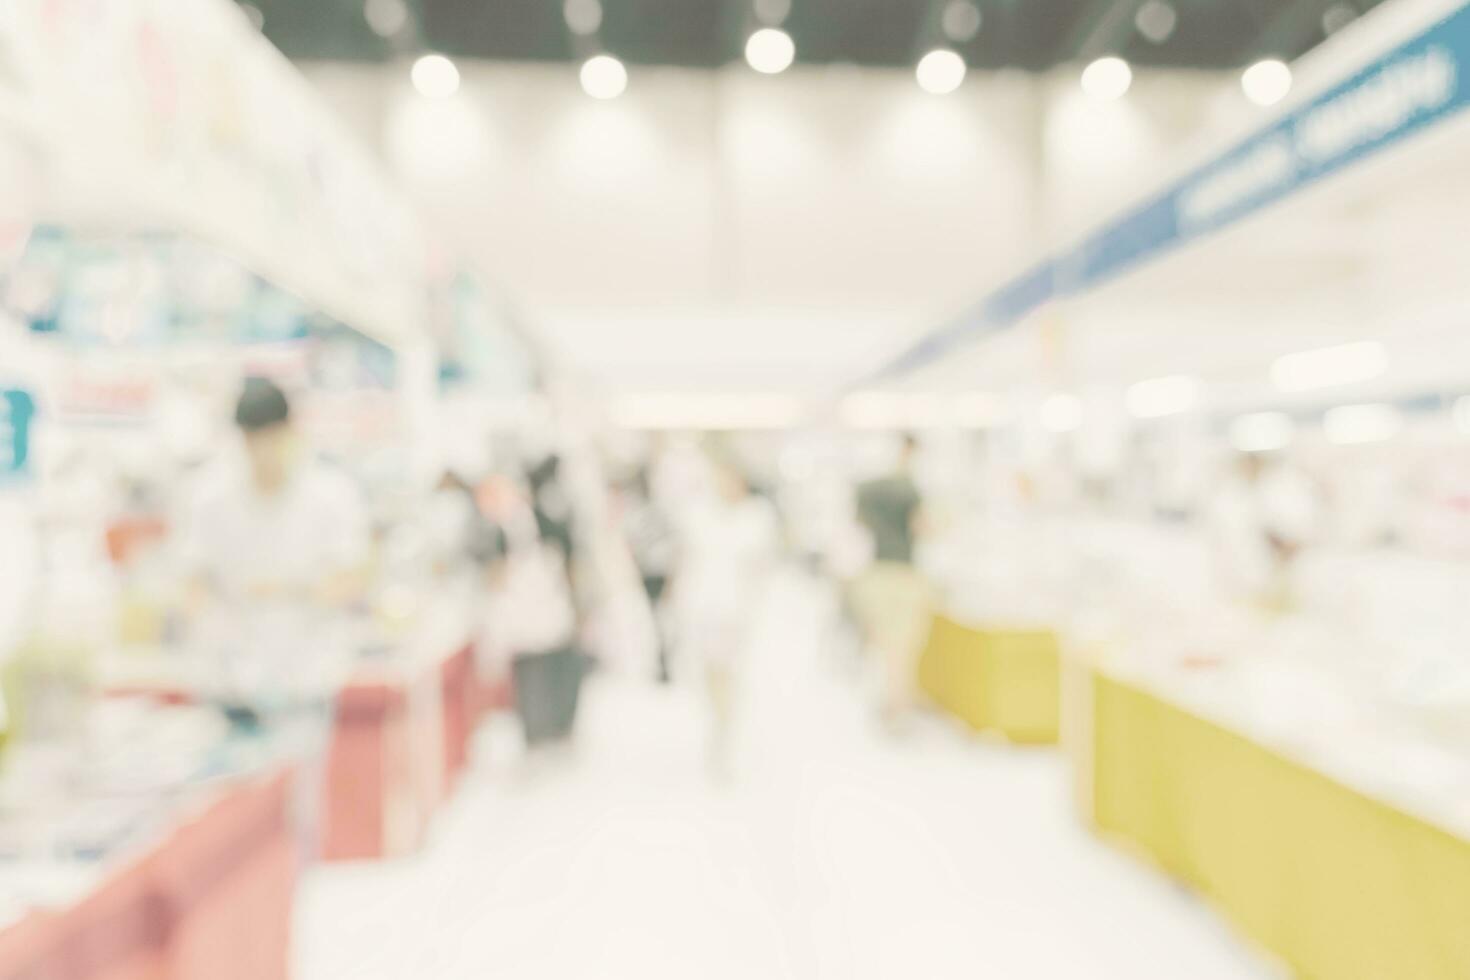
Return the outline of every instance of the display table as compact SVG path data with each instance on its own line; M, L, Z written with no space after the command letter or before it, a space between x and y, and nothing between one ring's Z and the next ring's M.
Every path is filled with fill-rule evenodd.
M324 772L322 858L334 861L386 858L411 853L422 844L433 818L467 764L471 737L483 711L468 618L456 604L446 602L434 607L416 621L408 635L388 645L385 653L357 664L338 694L334 730ZM167 703L188 703L201 697L197 679L191 681L180 656L140 655L114 657L104 664L105 688L112 695L143 695Z
M284 980L289 974L289 937L298 858L289 818L291 777L283 771L271 776L234 780L150 847L109 870L96 888L70 907L35 913L0 931L0 980Z
M441 664L443 738L444 756L443 784L447 790L452 790L469 763L470 746L474 731L481 717L481 696L473 645L467 643Z
M327 762L323 857L327 860L355 860L402 856L420 847L436 810L445 797L445 732L442 663L422 664L417 670L363 671L343 689L339 697L335 731Z
M468 757L468 744L478 717L472 649L466 641L467 622L455 615L439 614L425 620L409 645L382 663L361 665L339 695L336 728L327 764L323 858L335 861L385 858L409 854L421 846L431 824Z
M1050 744L1058 741L1060 708L1059 652L1055 633L1041 628L994 628L963 623L947 615L937 615L918 666L918 680L921 690L939 706L978 731L994 731L1017 743Z
M1287 963L1297 976L1319 980L1464 980L1470 973L1470 838L1455 806L1427 815L1369 793L1165 697L1137 683L1089 669L1088 744L1082 750L1093 821L1104 834L1140 852L1211 900L1243 933Z

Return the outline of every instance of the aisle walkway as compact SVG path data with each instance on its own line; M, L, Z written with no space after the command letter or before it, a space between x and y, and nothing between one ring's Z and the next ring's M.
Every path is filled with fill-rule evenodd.
M738 778L724 786L707 778L700 753L703 717L696 690L663 690L608 678L591 688L578 755L523 778L503 755L509 731L489 730L480 763L422 858L386 866L334 868L312 873L300 909L298 980L616 980L627 977L714 980L940 980L983 977L1014 980L1258 980L1269 976L1208 913L1168 882L1090 839L1072 817L1063 768L1054 754L976 744L936 725L896 743L879 735L826 652L828 619L820 591L793 575L773 597L761 624L763 654L745 684L749 709Z

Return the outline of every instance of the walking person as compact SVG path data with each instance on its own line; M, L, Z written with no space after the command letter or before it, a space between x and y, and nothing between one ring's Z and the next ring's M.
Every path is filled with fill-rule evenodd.
M776 519L768 502L753 493L748 480L732 459L712 456L713 490L698 506L692 507L685 530L674 587L682 640L693 661L702 669L710 708L709 763L718 777L732 773L742 666L767 577L775 559L779 537Z
M857 493L857 516L872 538L873 561L852 583L851 606L869 648L878 656L883 678L880 714L890 729L901 725L913 708L917 661L928 635L932 613L929 585L914 563L916 543L923 521L922 501L913 476L913 463L917 448L916 440L910 434L903 438L896 467L887 475L861 483Z
M672 573L677 544L671 522L652 496L649 473L646 469L640 469L629 482L625 501L624 530L650 606L654 623L657 662L656 677L660 684L669 684L672 676L670 647L663 599Z

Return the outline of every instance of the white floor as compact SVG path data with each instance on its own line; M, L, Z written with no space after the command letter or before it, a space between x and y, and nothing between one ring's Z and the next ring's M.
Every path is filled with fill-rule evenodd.
M509 726L486 731L479 760L424 855L406 862L322 869L310 875L299 907L298 980L414 980L672 978L763 980L933 980L992 977L1002 980L1260 980L1273 975L1194 900L1158 875L1091 839L1073 818L1064 768L1055 753L983 745L936 724L897 741L874 730L855 684L840 677L821 590L788 575L766 610L745 685L745 716L738 775L726 784L708 778L702 754L705 719L697 688L663 689L609 677L589 687L577 753L527 770L516 763Z

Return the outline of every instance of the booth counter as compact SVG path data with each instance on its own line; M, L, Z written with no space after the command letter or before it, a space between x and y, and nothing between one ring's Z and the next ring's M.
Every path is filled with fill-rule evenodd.
M456 619L441 622L417 642L418 651L393 663L360 668L339 695L336 728L328 761L324 853L326 860L374 859L411 853L421 845L433 820L468 761L469 742L479 714L471 643Z
M4 980L178 980L202 976L217 980L285 980L289 975L289 940L299 850L289 819L291 773L278 769L219 784L149 845L119 861L75 902L31 912L0 930L0 977Z
M484 709L484 699L474 659L471 615L455 602L436 603L413 620L399 641L388 644L382 653L360 660L339 692L334 731L326 766L322 857L327 860L379 859L411 853L422 844L433 820L468 763L470 741ZM200 698L196 675L180 663L186 654L120 653L104 662L105 686L110 694L145 694L173 704Z
M1020 744L1055 744L1059 737L1060 675L1058 625L1066 621L1074 576L1071 529L1064 521L1034 515L1005 517L980 512L961 515L940 539L925 543L920 563L938 598L930 632L917 666L917 685L930 702L976 731L993 733Z
M997 733L1015 743L1054 744L1059 740L1060 669L1057 637L1053 631L1040 627L997 627L967 622L945 613L936 616L918 666L918 685L928 698L975 730Z
M1069 741L1077 759L1084 806L1097 831L1199 891L1248 938L1283 961L1298 976L1326 980L1379 980L1390 977L1442 980L1470 976L1470 930L1465 929L1465 910L1470 907L1470 760L1405 730L1298 732L1262 727L1222 696L1199 697L1205 685L1069 662Z

